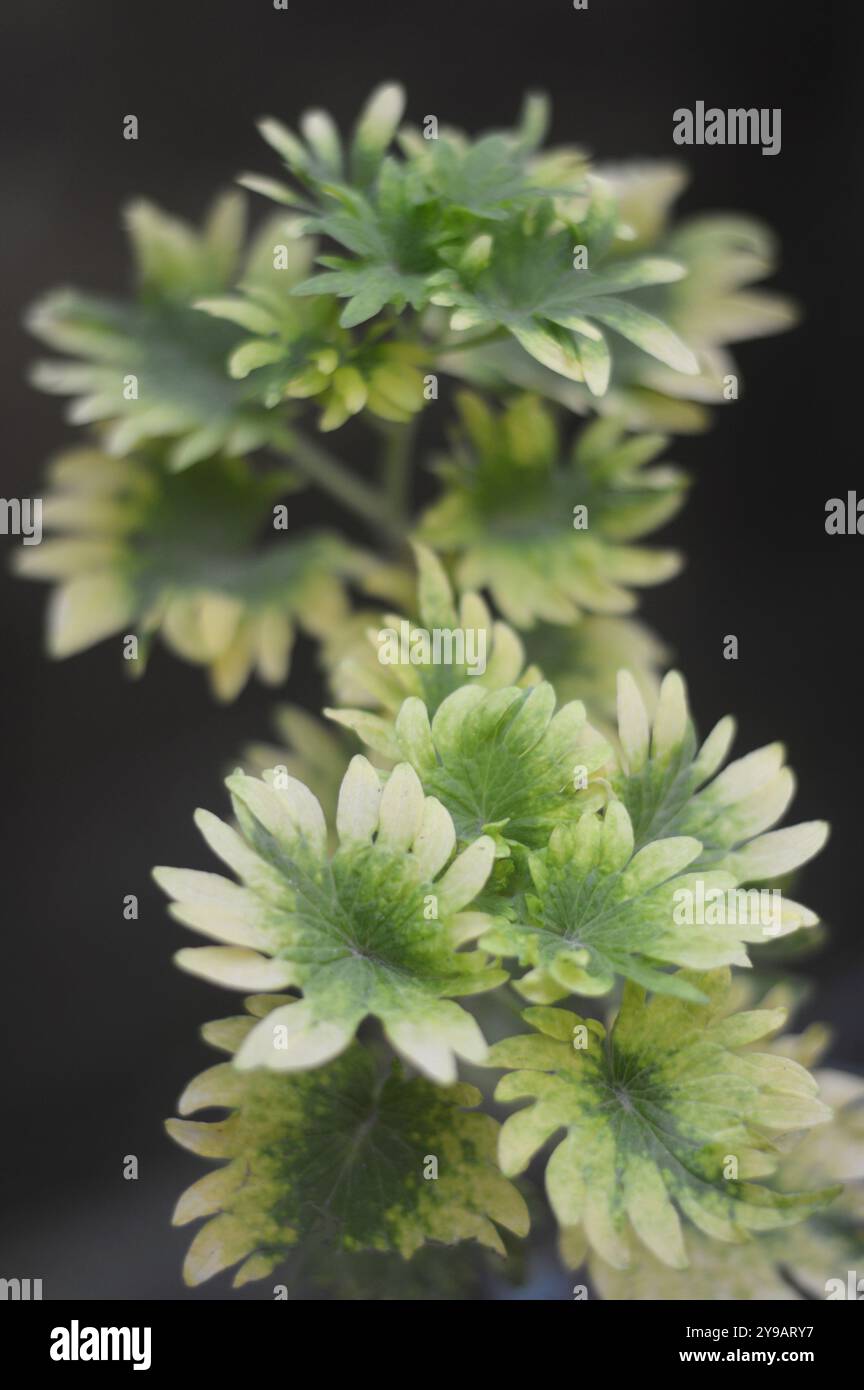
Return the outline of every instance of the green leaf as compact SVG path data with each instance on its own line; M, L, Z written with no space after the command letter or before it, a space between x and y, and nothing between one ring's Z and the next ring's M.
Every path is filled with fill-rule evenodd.
M793 304L780 294L751 288L753 282L772 275L777 266L778 250L774 236L755 219L738 215L702 214L685 220L666 237L663 250L687 267L687 277L664 293L664 311L670 315L670 321L693 343L708 348L793 328L799 317Z
M690 375L698 373L699 367L695 355L666 324L623 300L603 297L591 299L591 314L607 326L612 328L644 351L675 370Z
M590 1280L602 1299L612 1301L790 1301L848 1297L849 1271L860 1271L864 1247L860 1234L864 1208L864 1195L859 1185L850 1198L841 1197L827 1209L789 1229L760 1235L743 1247L738 1244L721 1244L693 1231L688 1237L689 1267L683 1270L669 1268L646 1250L639 1251L631 1268L617 1270L595 1255L589 1263Z
M516 209L538 201L543 196L570 195L585 188L580 177L574 189L572 177L560 186L544 185L543 179L533 177L529 148L515 145L512 138L498 133L482 137L470 144L444 138L428 142L418 161L431 191L451 209L472 214L476 217L496 221L505 220Z
M734 215L698 215L670 228L670 205L687 182L682 170L673 164L640 162L598 168L589 178L592 194L589 212L576 217L571 243L586 245L597 280L620 273L626 281L629 266L658 260L677 267L676 273L639 287L630 307L649 316L649 320L613 309L612 368L605 390L602 376L586 386L574 372L562 377L557 369L526 356L514 343L493 342L442 357L442 368L476 385L513 386L538 392L582 415L595 408L592 395L604 394L604 407L633 429L662 429L684 434L704 430L710 419L706 405L727 400L729 375L741 376L725 345L785 330L796 323L795 307L782 296L750 286L776 269L777 251L773 237L755 220ZM561 266L564 279L566 248L562 236ZM618 295L614 283L604 292Z
M595 319L611 327L647 353L684 372L698 372L697 360L669 327L626 299L609 297L609 291L632 292L679 279L684 272L679 264L659 258L641 258L606 266L599 251L600 268L595 268L596 248L586 247L591 268L574 268L572 243L577 231L557 229L549 210L539 204L536 215L510 220L492 233L492 254L476 275L466 274L466 268L439 274L434 302L453 308L458 316L454 327L464 326L467 315L476 323L500 324L513 334L527 352L549 369L579 381L583 375L578 363L582 342L599 340ZM594 362L588 385L599 394L605 393L609 371L598 372Z
M620 975L654 990L692 1000L701 997L681 975L664 973L663 967L671 965L704 969L728 964L749 965L743 942L764 939L764 928L760 920L705 924L682 910L699 889L724 893L736 884L731 875L695 873L688 871L701 852L701 842L688 836L656 840L635 854L631 819L621 802L612 801L603 814L588 813L575 825L554 829L548 848L530 857L529 865L533 883L515 922L498 924L480 940L483 948L505 956L517 954L521 962L534 968L516 984L522 994L537 1003L550 1003L572 993L592 996L609 993Z
M457 605L447 573L437 556L427 547L415 542L418 571L416 617L374 613L358 615L356 635L348 624L335 631L323 654L333 692L340 704L381 710L395 717L407 696L418 695L432 715L447 696L469 681L487 690L515 684L528 685L536 682L537 672L525 669L523 644L517 633L504 622L494 620L485 601L476 593L462 593ZM362 710L348 708L330 714L346 723L346 716L364 721Z
M37 362L31 373L34 384L45 391L75 397L68 416L76 423L107 422L107 451L121 456L152 440L170 440L169 462L178 470L221 453L236 458L274 441L285 424L264 406L264 387L254 378L240 383L226 372L226 363L243 341L236 308L220 294L236 275L243 227L242 204L218 202L200 234L149 205L135 204L126 218L139 268L138 297L130 302L63 289L47 294L30 309L26 323L33 334L69 358ZM211 312L205 315L194 308L203 298ZM246 349L245 377L254 366ZM258 254L254 242L247 259ZM213 316L220 305L222 317Z
M687 1236L692 1265L685 1273L667 1268L646 1250L639 1250L630 1269L616 1270L594 1254L589 1265L592 1282L604 1299L721 1300L756 1300L843 1299L849 1297L849 1270L860 1271L864 1254L864 1084L859 1077L826 1068L814 1072L822 1100L834 1108L832 1120L808 1130L781 1161L778 1176L779 1187L789 1190L805 1185L845 1182L845 1189L835 1201L796 1226L759 1236L745 1247L721 1244L694 1232ZM775 1040L770 1049L782 1056L811 1051L805 1035Z
M663 1264L682 1270L689 1264L681 1217L712 1239L736 1242L753 1234L794 1224L837 1195L838 1187L791 1194L751 1180L772 1175L778 1162L774 1137L826 1122L832 1112L816 1098L817 1085L807 1071L792 1060L744 1050L735 1043L746 1015L728 1015L729 975L724 969L707 975L685 972L683 978L711 1000L704 1006L676 998L646 997L640 986L626 984L620 1012L608 1036L600 1024L561 1009L528 1009L524 1016L539 1031L500 1042L490 1052L489 1065L515 1069L500 1081L495 1097L503 1102L529 1098L532 1103L504 1122L498 1152L504 1173L522 1172L536 1152L562 1127L567 1132L547 1163L545 1185L561 1227L582 1227L592 1247L614 1268L627 1268L633 1257L633 1235ZM779 1027L784 1014L770 1011L752 1019L746 1035L749 1043Z
M724 717L699 747L688 706L686 688L680 675L673 671L665 677L652 726L642 696L625 672L619 677L618 720L622 755L611 784L631 815L637 847L668 835L694 835L704 848L696 867L726 871L740 884L772 880L802 865L822 848L829 832L826 823L817 821L777 830L770 829L783 816L794 794L794 778L786 765L783 745L770 744L732 762L721 771L734 736L734 720ZM815 914L784 896L778 935L817 924Z
M290 266L281 272L275 283L256 275L242 285L243 296L199 301L197 308L247 328L258 336L241 342L229 359L229 371L236 379L253 375L251 384L264 404L271 407L285 400L314 399L322 410L319 429L333 430L366 408L385 420L405 423L425 405L423 377L419 369L427 359L423 345L382 337L380 329L365 335L352 334L337 318L334 304L324 295L307 300L293 295L298 285L304 293L317 282L303 279L313 257L309 243L303 243Z
M364 558L335 537L314 534L256 543L262 527L273 522L273 501L293 485L291 476L281 471L258 477L240 460L212 459L206 467L173 472L164 447L154 446L133 458L117 459L90 449L62 455L51 472L52 487L43 504L43 526L58 535L29 550L22 547L16 568L27 577L57 581L48 615L48 646L52 656L67 656L119 631L137 634L142 647L158 632L179 657L208 668L213 692L221 699L234 699L254 671L266 684L281 684L287 676L296 627L315 633L345 611L342 579L363 569Z
M281 344L261 339L252 339L244 342L234 350L229 359L228 367L230 375L236 379L246 378L251 372L261 367L271 365L282 358L284 354Z
M295 986L304 992L301 1002L287 1002L249 1035L236 1058L238 1067L293 1070L316 1066L343 1052L365 1017L379 1018L392 1045L424 1073L445 1084L455 1079L455 1054L479 1062L486 1056L485 1042L473 1017L447 997L487 991L507 977L476 951L459 952L459 915L479 895L492 867L495 843L487 836L478 838L449 864L456 840L451 818L435 798L425 797L414 770L404 763L395 768L382 788L380 775L363 757L355 756L341 785L336 820L340 846L330 858L326 849L326 824L319 803L303 784L275 772L266 782L237 772L228 780L242 836L203 812L197 820L210 845L242 879L245 889L217 876L170 869L156 870L157 881L175 900L174 912L185 924L227 943L224 947L183 950L177 960L182 967L218 983L250 988L250 972L262 972L268 981L253 988Z
M512 686L489 692L473 684L464 686L443 700L430 724L425 706L417 698L406 701L396 722L396 736L404 756L416 767L426 789L442 802L453 818L460 840L469 840L488 829L498 837L499 854L506 854L510 845L535 848L545 845L555 824L582 815L592 794L577 790L573 769L585 769L586 776L598 771L609 755L609 748L587 722L584 706L574 701L555 712L555 693L546 682L527 690Z
M125 209L124 219L135 258L140 287L144 295L178 299L184 303L197 294L208 293L226 283L234 273L243 245L246 217L245 202L241 195L231 192L215 200L206 217L200 233L178 218L169 215L145 200L136 200Z
M279 705L272 713L274 743L251 743L244 751L242 762L252 775L262 776L265 771L280 770L307 785L322 806L327 823L331 850L336 848L335 820L339 791L344 772L352 753L348 737L297 705Z
M468 1085L437 1087L422 1079L404 1079L398 1066L381 1075L370 1052L354 1043L342 1056L313 1072L281 1075L265 1072L239 1073L229 1064L215 1066L191 1083L179 1105L183 1116L212 1105L229 1108L230 1116L215 1123L169 1120L168 1133L193 1152L229 1160L185 1191L174 1214L175 1225L208 1217L193 1241L184 1266L185 1281L193 1286L242 1261L234 1286L266 1276L300 1245L307 1252L393 1251L407 1259L430 1240L451 1245L471 1239L503 1255L504 1249L496 1224L524 1236L529 1216L517 1189L500 1174L495 1163L496 1121L472 1110L481 1094ZM236 1019L243 1031L255 1020Z
M362 188L372 181L384 156L392 141L404 111L405 97L403 89L397 84L387 84L379 87L371 95L358 120L355 130L351 156L353 178Z
M443 553L457 551L456 580L463 589L489 589L502 614L515 626L531 628L537 620L570 625L585 611L614 614L630 611L636 602L629 586L654 584L677 572L680 557L670 550L653 550L629 544L669 518L682 504L686 483L683 473L671 466L646 467L666 444L662 435L629 440L616 420L602 421L580 431L563 461L564 447L554 415L534 396L518 396L496 415L476 395L465 393L459 397L462 431L451 456L438 462L446 491L421 519L420 538Z
M439 267L435 247L439 235L433 207L417 200L417 187L409 174L392 161L385 161L379 172L371 201L357 194L339 210L308 221L307 229L323 234L342 244L359 258L355 262L343 257L325 257L323 263L331 268L294 287L295 295L333 294L349 300L340 318L344 327L354 327L379 313L389 303L399 312L408 304L419 310L429 301L428 276Z

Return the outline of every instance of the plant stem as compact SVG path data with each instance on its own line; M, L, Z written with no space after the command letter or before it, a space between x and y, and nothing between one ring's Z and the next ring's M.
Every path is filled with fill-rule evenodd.
M292 428L279 437L278 446L310 481L328 493L390 540L399 543L403 540L403 533L389 498L385 497L351 472L348 467L320 444Z
M403 527L407 524L412 477L411 462L411 453L416 431L416 418L403 425L394 425L386 430L382 464L382 480L392 513Z

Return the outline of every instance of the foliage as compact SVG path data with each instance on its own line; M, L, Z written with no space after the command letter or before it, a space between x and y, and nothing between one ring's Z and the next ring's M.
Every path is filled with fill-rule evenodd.
M437 1086L418 1078L406 1079L396 1063L384 1069L372 1052L356 1043L338 1058L312 1071L284 1076L262 1071L239 1072L229 1064L214 1065L190 1083L178 1105L183 1116L217 1106L231 1112L219 1122L169 1120L169 1131L183 1146L204 1157L229 1160L184 1192L173 1217L177 1225L210 1216L194 1239L183 1270L187 1282L194 1285L243 1260L234 1285L267 1275L296 1246L327 1251L395 1251L408 1258L429 1240L449 1243L472 1238L503 1254L504 1247L494 1222L526 1235L529 1215L516 1188L501 1175L495 1162L496 1122L474 1110L482 1095L470 1085ZM220 1021L204 1030L208 1041L230 1053L256 1023L247 1015ZM251 1011L267 1017L273 1002L261 997L250 1000ZM439 1166L435 1180L423 1179L431 1159Z
M596 422L580 433L564 467L559 466L561 443L552 417L535 397L517 397L497 419L478 397L463 395L459 403L465 442L439 470L447 485L444 496L421 521L421 536L437 548L459 554L455 577L464 588L488 588L500 610L516 625L530 628L537 618L554 623L570 624L584 611L605 614L626 613L636 605L626 585L648 586L673 576L680 566L675 552L641 548L628 544L672 517L683 501L684 480L679 471L669 467L644 468L665 447L663 438L649 435L623 439L620 427L612 421Z
M336 1297L439 1297L490 1288L486 1251L515 1279L514 1237L529 1233L521 1173L555 1135L545 1182L566 1262L588 1262L601 1296L797 1296L857 1250L855 1227L861 1169L858 1083L824 1067L813 1078L810 1041L775 1037L785 1011L744 998L732 971L779 958L773 936L815 939L816 914L786 898L787 881L826 841L822 821L777 829L795 789L779 743L726 762L735 726L725 719L699 744L683 684L659 639L635 617L636 590L674 577L682 557L649 539L681 509L691 480L668 460L668 435L703 430L737 368L728 345L789 326L792 307L755 284L775 269L773 238L751 219L725 213L673 221L684 175L671 165L594 166L580 147L547 148L545 102L529 96L514 129L470 138L427 117L422 131L404 123L401 88L375 91L347 140L323 111L306 112L298 133L268 117L260 131L284 164L284 179L248 173L240 181L272 206L250 237L243 194L219 198L199 230L141 201L126 211L136 279L129 297L54 290L30 311L29 328L58 355L33 368L37 386L71 398L69 420L88 429L88 443L53 463L43 517L51 539L17 556L21 573L55 583L48 609L48 653L61 658L111 639L139 674L157 635L179 656L207 669L216 696L233 700L252 674L282 686L298 629L315 640L328 691L327 723L290 704L277 710L274 740L251 745L227 780L234 821L197 811L198 829L234 877L175 867L155 871L177 921L217 943L179 951L183 970L251 996L245 1015L208 1026L204 1035L230 1057L191 1082L168 1129L183 1146L225 1162L183 1194L174 1220L205 1219L185 1262L190 1284L239 1264L235 1284L275 1276ZM680 916L681 900L784 889L773 921ZM303 527L296 492L319 489L352 517L352 539ZM500 1067L499 1101L530 1100L499 1127L458 1065L480 1083ZM452 397L452 424L439 429L415 506L412 462ZM609 1004L609 1025L552 1004L580 998ZM533 1031L506 1038L519 994ZM215 1123L184 1118L213 1106L228 1113ZM344 439L350 464L330 452L333 436Z
M314 1066L342 1052L367 1014L380 1019L393 1046L425 1073L443 1082L455 1080L455 1053L482 1062L487 1048L473 1018L448 998L493 988L503 978L478 951L458 952L457 947L489 923L487 917L465 912L483 887L493 864L494 844L488 835L476 839L448 865L457 839L452 820L438 799L424 796L418 776L406 762L398 765L386 780L359 754L351 762L340 789L337 813L338 850L328 857L326 827L320 804L303 784L288 776L269 783L238 772L227 780L241 834L203 810L195 818L209 845L242 879L243 888L215 874L168 868L155 870L158 883L174 898L174 916L226 945L182 950L178 964L214 982L241 989L301 987L304 1001L286 1005L251 1034L237 1056L237 1066L290 1069Z
M562 1126L568 1132L546 1165L546 1187L554 1210L563 1228L583 1227L588 1242L616 1269L629 1266L632 1233L663 1263L680 1269L689 1264L679 1213L711 1238L728 1241L791 1224L837 1195L837 1187L803 1193L781 1192L750 1180L775 1173L777 1137L827 1121L832 1112L816 1098L817 1082L793 1059L740 1050L783 1023L782 1011L727 1013L728 971L685 977L707 999L705 1004L656 995L648 1001L642 987L628 983L612 1030L564 1009L532 1008L524 1016L539 1031L496 1044L488 1063L510 1069L497 1088L496 1098L505 1102L530 1097L534 1103L507 1119L498 1146L503 1171L511 1175L523 1170L535 1152Z
M209 468L173 472L162 445L152 444L146 451L121 459L93 450L79 450L59 457L50 472L53 490L43 502L43 525L62 534L18 555L17 570L31 577L57 580L48 612L48 645L52 656L68 656L118 632L135 636L139 644L138 663L129 668L140 675L156 633L183 659L208 667L214 693L221 699L233 700L253 670L268 684L280 685L287 676L296 625L320 635L347 607L341 580L360 573L365 563L361 553L336 536L307 534L282 544L255 545L256 536L285 482L277 473L257 478L239 460L215 459Z
M861 1269L864 1204L864 1084L859 1077L834 1069L818 1067L814 1074L823 1100L834 1109L830 1121L811 1128L789 1154L780 1156L777 1178L779 1188L786 1191L814 1183L845 1183L842 1196L825 1209L818 1210L800 1225L762 1234L742 1251L740 1246L718 1243L694 1231L687 1236L691 1265L683 1274L662 1264L644 1248L637 1251L629 1269L616 1270L594 1254L589 1263L591 1279L604 1299L722 1299L787 1300L848 1296L848 1270ZM812 1027L802 1034L780 1036L768 1043L769 1052L812 1066L819 1062L829 1040L822 1029ZM565 1239L572 1261L581 1264L585 1248ZM775 990L760 1004L763 1009L779 1001L782 991Z

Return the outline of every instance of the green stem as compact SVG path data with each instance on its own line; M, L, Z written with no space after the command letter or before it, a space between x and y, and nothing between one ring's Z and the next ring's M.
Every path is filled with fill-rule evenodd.
M385 431L385 442L382 460L382 480L391 511L403 528L407 526L412 478L411 457L416 428L416 417L404 425L393 425Z
M348 509L363 519L390 541L402 542L403 533L390 501L351 472L348 467L321 445L292 428L279 438L278 446L311 482L335 498Z

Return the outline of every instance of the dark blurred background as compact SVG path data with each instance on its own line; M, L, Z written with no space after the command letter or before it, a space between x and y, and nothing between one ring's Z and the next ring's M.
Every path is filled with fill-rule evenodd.
M45 458L71 438L58 401L30 390L23 373L38 350L19 326L24 305L57 282L120 291L129 275L119 207L139 193L191 218L242 168L278 172L252 121L265 112L293 122L304 107L323 104L347 122L376 82L396 77L408 85L410 119L428 114L473 129L508 124L526 87L553 95L555 140L582 142L600 158L685 155L695 174L686 209L736 208L761 216L781 235L785 261L774 284L802 300L807 316L796 332L743 346L738 354L748 389L708 435L676 441L673 455L697 480L684 515L665 535L689 556L685 576L649 594L643 609L686 670L701 729L731 709L740 719L739 752L782 737L801 781L794 818L830 817L835 834L799 892L832 926L829 947L807 964L815 987L806 1015L832 1021L836 1063L859 1068L864 1058L864 960L859 945L861 630L858 581L864 538L824 535L824 503L861 480L857 393L844 390L839 371L860 316L852 210L852 151L860 148L860 108L854 104L852 6L785 0L731 0L710 7L685 0L595 0L576 13L570 0L300 3L278 12L270 0L5 2L2 20L5 69L0 91L3 160L2 495L37 496ZM168 1226L175 1196L204 1169L165 1138L161 1126L188 1077L217 1058L196 1038L199 1023L234 1011L235 999L174 970L170 953L189 936L169 921L148 869L161 862L211 867L190 819L197 804L224 811L221 772L248 739L267 736L274 696L255 685L226 710L209 699L202 674L159 650L142 684L124 680L117 642L53 666L40 653L45 588L11 581L2 559L4 906L3 1216L0 1227L0 1275L43 1278L45 1298L227 1298L227 1276L190 1295L179 1276L189 1233ZM782 107L783 153L771 159L750 148L674 148L671 112L702 98L708 105ZM321 694L311 648L298 649L289 694L314 709ZM723 634L740 636L739 662L722 660ZM140 116L139 141L122 139L124 114ZM123 896L139 895L139 921L123 920ZM125 1154L140 1159L139 1181L122 1180ZM571 1296L564 1273L545 1290L550 1298ZM234 1297L271 1297L257 1285Z

